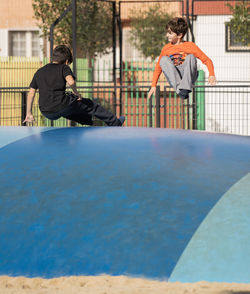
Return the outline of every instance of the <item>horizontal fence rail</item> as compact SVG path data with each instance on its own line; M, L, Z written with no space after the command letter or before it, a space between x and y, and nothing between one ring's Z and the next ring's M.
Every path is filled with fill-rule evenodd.
M146 96L151 86L139 85L122 86L98 85L96 86L84 86L78 87L79 91L83 97L93 99L118 116L125 115L126 117L125 125L136 127L150 127L173 128L200 130L223 133L228 133L242 135L250 135L250 85L220 85L214 86L200 85L196 85L193 89L188 99L183 100L168 86L157 86L156 96L149 99ZM0 88L0 126L21 126L25 117L26 109L26 100L28 87ZM34 126L51 126L64 127L73 125L69 121L63 118L55 121L51 121L44 117L41 113L38 106L38 94L37 92L33 106L33 114L35 118ZM100 126L104 123L94 119L94 125Z

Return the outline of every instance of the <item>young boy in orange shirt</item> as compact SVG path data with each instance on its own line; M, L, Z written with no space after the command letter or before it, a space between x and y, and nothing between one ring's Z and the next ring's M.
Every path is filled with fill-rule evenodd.
M183 41L183 38L187 32L188 26L185 19L176 17L169 21L166 27L167 32L166 35L169 41L169 43L164 46L162 50L153 75L152 86L148 94L148 98L149 98L156 93L156 87L160 74L163 72L169 83L180 97L184 99L188 98L192 88L198 76L197 66L197 62L196 58L199 58L207 67L209 72L208 83L214 85L216 82L213 63L211 59L202 52L197 45L192 42Z

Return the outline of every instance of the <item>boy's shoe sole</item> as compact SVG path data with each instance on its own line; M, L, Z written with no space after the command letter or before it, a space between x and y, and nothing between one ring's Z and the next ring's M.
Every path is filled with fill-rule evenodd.
M180 98L184 99L188 99L189 97L190 96L185 96L179 95Z

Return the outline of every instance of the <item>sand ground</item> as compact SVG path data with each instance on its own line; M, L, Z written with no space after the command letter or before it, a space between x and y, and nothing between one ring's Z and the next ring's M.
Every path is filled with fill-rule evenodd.
M32 278L0 276L0 293L3 294L83 294L159 294L210 294L250 294L250 284L222 283L210 283L203 281L196 283L174 283L159 281L136 278L131 278L124 276L111 276L104 275L96 277L88 276L81 276L63 277L51 279Z

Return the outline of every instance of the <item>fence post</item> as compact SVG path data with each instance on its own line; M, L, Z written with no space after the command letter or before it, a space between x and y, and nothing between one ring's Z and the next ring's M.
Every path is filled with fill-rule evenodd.
M21 93L21 124L22 126L26 126L26 123L23 123L24 119L25 121L26 113L26 104L27 96L27 92L23 91Z
M117 91L116 70L116 25L117 17L116 6L116 2L112 2L113 17L112 22L113 20L113 74L114 92L114 113L116 116L117 98Z
M160 86L157 86L156 89L156 98L155 96L156 100L156 127L159 128L160 128Z
M122 49L123 45L123 33L122 29L121 14L121 2L119 2L119 10L117 20L119 31L119 46L120 54L119 58L120 66L119 64L120 76L120 86L123 86L123 53ZM123 100L122 98L123 88L120 88L120 107L119 111L120 117L123 113Z
M152 107L153 109L152 102L152 95L149 100L149 127L152 127Z
M197 128L197 109L196 96L196 92L194 88L192 90L192 98L193 114L193 121L192 125L193 123L192 129L196 130Z
M196 125L198 130L205 130L205 88L201 87L195 87L194 90L196 97L196 108L197 120ZM201 86L205 84L205 74L203 70L199 70L198 74L199 73L196 85Z
M76 57L77 39L76 31L77 23L76 17L77 13L77 2L76 0L72 0L71 2L72 18L72 41L73 65L73 72L76 77L77 73L77 68Z

